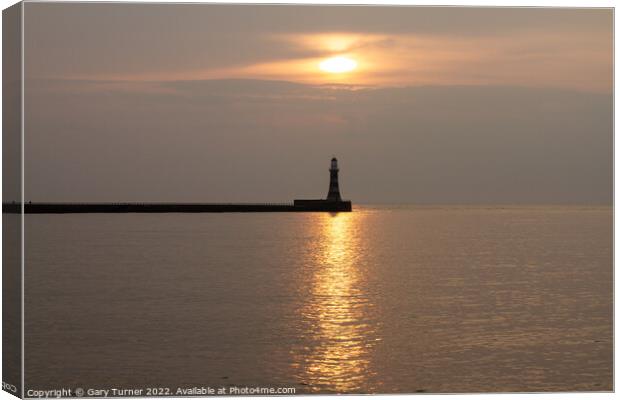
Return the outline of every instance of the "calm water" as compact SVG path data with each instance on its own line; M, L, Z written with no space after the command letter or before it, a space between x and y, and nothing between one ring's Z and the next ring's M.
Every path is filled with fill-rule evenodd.
M331 215L326 213L47 215L26 215L26 389L70 387L118 388L204 386L293 386L299 393L318 392L360 393L612 390L612 209L608 207L529 207L525 208L443 207L357 207L354 212Z

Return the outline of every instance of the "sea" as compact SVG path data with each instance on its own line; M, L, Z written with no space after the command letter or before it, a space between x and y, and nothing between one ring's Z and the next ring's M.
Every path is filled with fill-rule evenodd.
M65 389L100 390L157 390L156 394L191 394L207 388L225 394L262 393L282 394L335 393L438 393L612 391L613 358L613 208L604 206L355 206L352 213L96 214L25 215L25 390Z

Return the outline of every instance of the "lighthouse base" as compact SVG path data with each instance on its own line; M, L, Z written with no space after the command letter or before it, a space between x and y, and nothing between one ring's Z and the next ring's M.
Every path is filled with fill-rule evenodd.
M352 211L352 205L351 201L333 201L322 199L310 199L306 200L302 199L303 200L294 200L294 207L301 209L305 211L323 211L344 212L348 212Z

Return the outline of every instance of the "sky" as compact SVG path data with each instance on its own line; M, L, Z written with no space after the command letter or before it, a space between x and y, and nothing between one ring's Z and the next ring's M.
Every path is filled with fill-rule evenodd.
M25 167L27 201L147 201L212 202L290 201L295 198L322 198L327 194L329 161L334 154L339 159L342 196L356 203L525 204L612 204L612 39L613 17L611 9L369 7L351 6L270 6L175 4L89 4L27 3L25 7Z

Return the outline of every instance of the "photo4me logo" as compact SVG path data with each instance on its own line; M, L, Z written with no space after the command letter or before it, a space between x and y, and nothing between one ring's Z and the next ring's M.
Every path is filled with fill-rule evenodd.
M276 395L295 394L297 390L293 387L247 387L249 386L242 387L232 386L228 388L228 394L231 395Z

